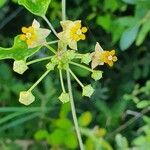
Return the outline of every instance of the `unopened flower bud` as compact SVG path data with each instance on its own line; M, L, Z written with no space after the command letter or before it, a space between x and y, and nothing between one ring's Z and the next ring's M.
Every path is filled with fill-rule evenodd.
M82 96L84 96L91 97L91 96L94 92L94 91L93 87L89 84L89 85L84 86L82 90L84 90L82 92Z
M103 72L102 71L94 70L91 76L95 81L96 81L102 78L102 74Z
M20 74L23 74L28 68L28 66L27 66L25 61L24 60L20 60L18 61L14 61L13 68L14 71Z
M25 105L30 105L35 99L35 98L31 92L29 91L23 91L21 92L20 93L19 102Z
M64 92L59 96L59 100L63 103L66 103L70 101L69 94L68 93L64 93Z

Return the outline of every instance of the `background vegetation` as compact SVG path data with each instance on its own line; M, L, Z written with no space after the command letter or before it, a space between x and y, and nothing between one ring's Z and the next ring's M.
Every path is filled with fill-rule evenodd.
M83 20L83 24L89 28L88 31L87 42L80 42L79 45L83 53L90 49L92 53L96 41L99 41L104 49L117 49L118 61L113 68L105 67L98 67L104 71L103 79L95 83L91 80L88 72L83 72L76 68L73 69L85 83L90 81L96 89L92 99L84 98L81 97L80 87L73 80L73 89L78 116L85 145L87 150L150 150L150 119L149 115L150 107L150 44L149 36L150 30L150 0L67 0L67 15L69 19L74 20L79 19ZM70 108L69 104L63 104L56 98L60 95L59 80L56 80L56 74L48 76L34 92L36 98L36 102L28 107L22 106L18 101L19 92L28 87L37 80L43 69L43 65L35 64L22 76L18 75L12 71L12 61L0 61L0 150L45 150L49 149L56 150L78 150L78 145L77 140L71 119ZM22 7L17 4L17 0L0 0L0 45L4 47L8 47L12 45L13 41L13 37L20 33L21 26L29 25L35 17ZM52 0L47 16L52 22L59 32L60 31L59 20L61 20L61 6L59 0ZM46 55L44 50L33 57ZM43 26L47 26L40 18L36 17L41 22Z

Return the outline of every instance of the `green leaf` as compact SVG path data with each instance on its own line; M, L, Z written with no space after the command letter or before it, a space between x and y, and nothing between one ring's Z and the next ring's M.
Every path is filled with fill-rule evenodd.
M110 15L109 14L102 16L98 16L96 20L96 23L102 27L106 32L109 32L111 28L112 20Z
M20 60L24 60L26 59L30 56L37 52L41 47L29 48L28 49L27 44L19 39L19 36L16 36L14 41L14 45L10 48L4 48L0 47L0 60L3 59L9 59Z
M22 5L32 13L38 16L45 16L46 12L51 1L52 0L18 0L18 2L21 6Z
M4 6L3 5L8 1L6 0L1 0L0 3L0 8Z
M150 101L148 100L144 100L140 101L137 105L136 104L137 108L144 108L149 106L150 105Z
M145 25L144 23L140 31L139 32L136 42L137 47L138 46L142 44L147 35L150 30L150 21L147 21L146 23L145 21Z
M84 112L79 118L79 122L80 126L88 126L90 124L92 120L92 116L91 112L87 111L88 112Z
M71 121L65 118L61 118L61 119L56 120L56 122L55 122L57 127L63 129L67 129L68 130L72 128L73 126Z
M140 26L141 25L137 24L134 26L129 28L125 31L123 32L120 42L120 46L121 50L125 50L129 48L135 40Z
M67 140L64 140L64 143L68 149L77 149L78 143L76 136L76 134L72 132L66 132L66 136L65 139ZM69 141L69 142L68 143L68 141Z
M42 129L40 130L39 130L35 133L34 138L39 141L47 138L48 136L48 132L46 130Z
M119 1L115 0L105 0L104 3L104 9L107 10L111 10L109 11L113 12L119 8L119 3L120 5Z
M56 129L49 135L48 135L47 139L48 143L49 143L53 145L59 145L63 144L66 137L65 135L65 131L64 131L60 129Z
M117 134L115 138L117 146L117 150L127 150L128 148L128 143L127 139L120 134Z

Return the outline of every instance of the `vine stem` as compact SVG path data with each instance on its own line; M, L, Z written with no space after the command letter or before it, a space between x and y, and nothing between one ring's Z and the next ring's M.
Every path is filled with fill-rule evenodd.
M69 70L67 70L67 80L69 93L70 99L71 108L73 120L74 122L75 128L77 135L79 143L80 149L80 150L84 150L84 148L82 140L80 131L77 118L76 113L75 106L73 98L72 89L70 75Z
M77 136L79 142L80 150L84 150L84 148L82 140L80 131L77 118L75 107L73 96L72 91L71 81L69 69L66 71L67 75L67 80L68 88L70 99L71 110L74 123ZM62 0L62 20L66 20L66 0ZM63 48L66 49L66 47Z

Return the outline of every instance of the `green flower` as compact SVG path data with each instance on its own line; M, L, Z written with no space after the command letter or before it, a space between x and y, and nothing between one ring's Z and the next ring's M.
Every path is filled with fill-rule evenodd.
M91 76L95 81L96 81L102 78L102 74L103 72L102 71L94 70Z
M23 74L28 68L28 66L27 66L25 61L23 60L17 60L19 61L14 61L13 68L14 71L20 74Z
M35 97L33 95L30 91L24 91L20 92L19 102L25 105L29 105L34 102L32 101L35 101Z
M64 93L64 91L58 98L62 103L66 103L70 101L70 98L68 93Z
M94 89L93 88L90 84L85 86L81 89L84 90L82 92L82 96L83 96L92 97L90 96L94 93Z

